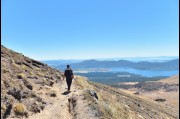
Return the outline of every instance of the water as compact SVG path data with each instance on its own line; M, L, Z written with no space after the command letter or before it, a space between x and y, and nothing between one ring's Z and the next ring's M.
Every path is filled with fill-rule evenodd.
M175 75L179 73L179 70L167 71L160 71L146 70L141 70L130 68L109 68L109 72L127 72L135 74L137 74L147 77L162 76L170 76Z
M131 68L127 68L123 67L125 68L113 67L115 68L84 68L74 69L73 72L76 73L83 73L98 72L111 72L115 73L120 72L128 72L133 74L137 74L145 77L151 77L162 76L166 76L168 77L179 74L179 70L166 71L156 70L140 70ZM64 70L65 69L61 70L64 71Z

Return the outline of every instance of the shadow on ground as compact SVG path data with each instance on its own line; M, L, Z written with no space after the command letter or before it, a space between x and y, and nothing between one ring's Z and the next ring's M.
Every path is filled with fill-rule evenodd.
M72 91L66 91L60 94L65 95L66 95L70 93Z

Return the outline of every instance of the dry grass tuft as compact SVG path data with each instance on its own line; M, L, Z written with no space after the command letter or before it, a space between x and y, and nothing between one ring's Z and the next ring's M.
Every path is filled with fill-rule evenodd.
M89 83L85 77L77 76L76 76L74 80L75 80L75 82L79 88L84 90L87 89L89 90L94 88L93 87L90 83L89 85Z
M1 105L1 110L5 110L4 111L7 109L5 105Z
M18 115L24 115L25 113L25 108L24 104L20 103L17 103L14 108L14 112Z
M103 116L103 118L108 119L106 118L111 119L118 119L120 118L127 119L128 115L127 112L125 112L122 106L123 105L120 105L117 101L117 100L116 96L111 95L113 94L102 92L104 91L101 91L97 94L99 94L99 104L100 110ZM110 97L112 98L109 98Z

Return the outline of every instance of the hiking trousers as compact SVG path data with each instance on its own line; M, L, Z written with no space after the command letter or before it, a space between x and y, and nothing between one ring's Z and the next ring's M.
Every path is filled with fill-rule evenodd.
M66 82L68 87L68 90L70 90L72 82L72 79L70 78L66 78Z

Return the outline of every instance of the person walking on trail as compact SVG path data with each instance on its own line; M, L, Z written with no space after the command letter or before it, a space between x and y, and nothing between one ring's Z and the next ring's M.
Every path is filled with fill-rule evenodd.
M68 91L69 92L71 87L72 81L73 77L74 79L72 68L71 70L70 65L67 65L67 67L64 73L65 78L66 76L66 81L68 88L67 92Z

